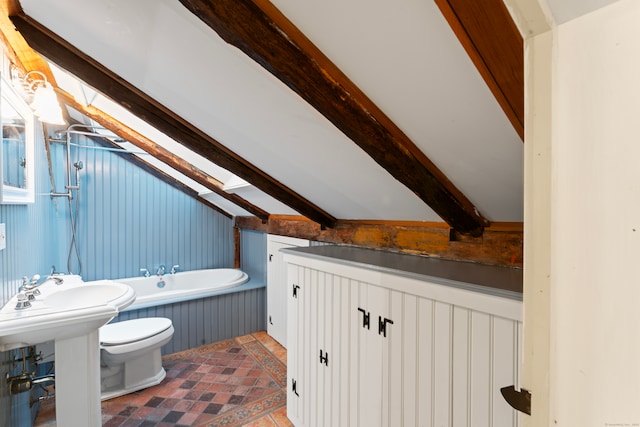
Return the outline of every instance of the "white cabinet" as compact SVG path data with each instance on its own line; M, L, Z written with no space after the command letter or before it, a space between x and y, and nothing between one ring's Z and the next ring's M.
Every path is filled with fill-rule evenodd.
M520 335L521 331L521 304L516 295L496 296L462 287L436 283L389 270L377 270L364 263L347 263L293 251L286 251L285 259L288 263L288 416L295 426L359 426L364 427L435 426L480 426L503 427L517 425L517 414L502 398L499 388L518 383Z
M307 240L283 236L272 235L268 235L267 240L267 319L267 333L286 348L287 318L286 297L287 269L286 264L283 259L283 254L280 249L285 248L309 246L309 241Z

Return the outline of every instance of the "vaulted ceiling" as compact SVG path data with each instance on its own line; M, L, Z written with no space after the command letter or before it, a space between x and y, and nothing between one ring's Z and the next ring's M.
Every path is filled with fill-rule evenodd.
M103 126L153 155L158 163L172 165L171 174L202 197L232 215L254 215L264 220L271 214L300 214L328 228L340 220L444 221L461 233L478 235L489 222L523 221L523 96L521 39L501 0L466 2L458 0L337 1L261 0L181 0L26 0L5 2L8 15L28 45L51 62L33 61L17 35L7 34L6 21L3 30L25 69L48 68L72 121Z

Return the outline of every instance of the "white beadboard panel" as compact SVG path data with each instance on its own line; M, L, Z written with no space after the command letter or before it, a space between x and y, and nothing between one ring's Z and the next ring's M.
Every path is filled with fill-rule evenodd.
M519 386L519 371L521 343L522 324L506 319L496 317L492 318L493 337L491 350L493 355L492 368L494 375L493 379L491 415L492 413L492 426L500 427L503 426L514 426L518 425L518 415L506 402L502 396L499 389L511 385Z
M300 268L294 265L287 265L287 315L288 319L287 328L287 333L289 344L297 348L302 345L304 329L302 324L303 320L302 316L303 310L300 304L302 292L299 293L300 296L294 300L292 289L299 281ZM286 388L287 396L287 416L295 425L299 426L303 425L302 420L302 400L293 392L293 380L302 385L300 374L301 358L304 352L299 350L295 352L287 351L287 384Z
M452 354L452 368L451 372L452 378L452 410L451 414L453 427L466 427L469 423L470 407L470 375L471 351L469 339L470 333L470 311L466 309L458 307L453 307L453 321L451 339L453 345Z
M353 316L357 314L351 309L352 305L349 279L334 276L333 286L334 288L334 294L338 299L334 305L334 315L332 331L333 337L333 346L336 357L337 364L333 367L332 375L333 387L333 407L334 413L330 425L342 426L347 425L349 412L352 405L351 401L353 394L351 390L349 381L343 381L350 376L349 361L352 357L353 345L350 339L348 331L345 331L345 325L351 324Z
M388 318L395 323L387 325L387 339L382 348L387 360L386 374L383 378L383 402L388 402L388 406L383 414L382 423L384 427L395 427L399 423L403 426L403 399L411 400L411 396L405 396L403 392L403 355L407 350L404 339L406 329L415 332L415 313L407 313L405 309L405 297L410 300L409 304L415 306L415 297L399 292L390 291L387 298L388 308ZM409 326L404 320L408 320Z
M402 311L404 326L401 331L401 345L403 350L401 354L402 359L393 361L392 363L398 363L401 369L401 378L403 386L403 395L404 399L401 400L402 405L400 409L401 418L393 418L396 419L401 419L403 425L418 425L417 417L420 399L420 392L418 387L420 379L419 346L422 338L419 336L421 320L419 316L420 310L419 304L421 300L412 295L404 295L404 298ZM393 334L393 340L395 340L398 334ZM424 403L430 405L430 401Z
M294 342L289 350L290 359L296 363L296 373L304 384L302 396L296 398L290 410L296 426L342 425L347 426L412 426L517 427L517 413L501 398L500 387L518 383L521 324L518 318L506 318L499 304L493 306L500 315L467 307L468 295L461 297L462 306L450 303L453 296L436 292L433 299L396 290L398 280L390 284L372 284L308 266L296 259L299 265L289 264L289 280L300 285L298 304L288 312L297 319L287 330L302 346ZM328 369L318 361L320 349L329 353L330 361ZM387 318L394 322L387 325L387 336L378 332L379 322ZM363 327L363 316L359 308L370 314L370 328ZM436 299L441 295L446 295L447 303Z
M452 424L451 416L452 414L452 407L451 396L453 360L452 349L453 311L453 307L449 304L436 302L434 309L434 322L433 365L433 411L432 426L448 426Z
M417 353L416 357L418 361L416 373L417 384L416 403L416 425L423 426L432 426L435 418L436 393L435 374L435 370L436 360L435 356L436 332L436 302L419 297L417 311ZM411 375L410 371L405 375Z
M491 416L494 394L493 395L495 370L492 359L495 355L493 348L493 342L492 317L485 313L471 312L470 317L471 330L469 332L470 339L469 382L469 392L470 400L469 415L470 425L481 427L493 427ZM514 342L506 343L507 349L496 349L500 351L513 351Z

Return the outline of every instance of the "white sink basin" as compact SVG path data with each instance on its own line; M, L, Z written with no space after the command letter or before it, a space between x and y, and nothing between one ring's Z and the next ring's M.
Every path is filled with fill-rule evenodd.
M69 280L58 286L53 280L40 285L41 294L31 301L32 307L16 311L17 296L13 297L0 311L0 351L4 351L48 341L80 336L96 330L109 321L135 300L135 293L129 286L108 280L96 281L90 285L78 280Z

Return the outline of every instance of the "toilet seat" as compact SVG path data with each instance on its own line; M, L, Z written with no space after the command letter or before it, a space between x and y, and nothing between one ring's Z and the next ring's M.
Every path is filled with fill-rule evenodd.
M108 324L99 329L99 338L101 347L118 346L138 342L155 336L172 328L172 323L170 319L156 317L158 318L142 318Z

